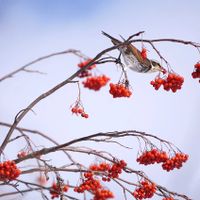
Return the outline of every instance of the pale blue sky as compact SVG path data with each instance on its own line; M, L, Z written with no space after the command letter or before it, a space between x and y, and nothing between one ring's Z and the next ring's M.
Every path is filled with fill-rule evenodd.
M129 99L112 99L108 92L108 88L104 88L101 92L96 93L92 91L82 90L82 101L90 116L88 120L71 116L69 108L76 98L77 92L75 85L67 86L38 104L33 110L38 114L29 113L19 125L43 131L61 142L77 137L103 131L135 129L155 134L174 143L192 157L181 170L170 173L159 172L157 167L143 168L133 163L131 165L147 172L151 178L171 189L185 193L197 200L200 195L199 191L200 175L199 167L200 162L197 150L199 143L199 127L200 109L199 104L200 98L198 80L192 80L190 75L194 64L200 59L197 51L189 47L164 43L157 46L172 66L174 70L185 77L185 83L182 90L175 94L162 91L156 91L148 84L157 74L143 75L129 71L129 76L133 91L133 97ZM50 1L0 0L0 76L9 72L38 57L54 52L72 48L79 49L89 56L93 57L101 50L111 46L110 41L101 34L101 29L116 37L120 34L126 37L141 30L146 30L144 37L149 38L178 38L187 40L200 41L199 9L200 5L199 1L174 0L162 1L155 0L149 1L126 1L122 0L110 1L101 0L97 1L72 1L66 0ZM12 122L17 112L26 106L39 95L63 80L76 70L76 64L80 60L71 55L57 57L37 64L31 68L49 73L46 76L22 73L17 75L13 78L0 83L1 98L0 109L0 121ZM120 73L113 64L106 64L99 69L112 77L113 81L118 81ZM18 147L7 147L8 154L12 160ZM134 161L133 153L122 155L114 149L120 156L127 159L130 163ZM148 45L149 56L155 59L160 60ZM116 199L120 199L121 191ZM2 129L5 135L7 130ZM28 195L26 199L32 199Z

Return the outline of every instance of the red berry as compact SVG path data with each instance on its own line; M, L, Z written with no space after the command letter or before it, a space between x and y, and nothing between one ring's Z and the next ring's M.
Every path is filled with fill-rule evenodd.
M58 197L62 194L60 193L67 192L68 191L68 187L69 186L58 183L54 183L56 182L52 183L52 185L50 191L51 197L52 199L56 198L60 198Z
M122 97L129 97L133 94L132 93L126 85L122 83L120 84L116 84L110 83L110 89L109 91L111 95L112 93L113 97L113 98Z
M200 83L200 62L196 63L194 66L194 70L191 75L192 75L193 78L196 79L198 78Z
M91 62L92 59L89 59L85 60L85 61L78 64L78 67L81 68L85 67L89 62ZM90 66L86 69L91 70L97 66L95 64Z
M146 48L142 48L141 55L143 59L146 59L147 57L147 52Z
M167 77L165 79L161 78L155 78L155 80L150 82L150 84L156 89L154 90L158 90L161 86L162 84L164 89L164 90L168 91L172 90L170 91L175 92L178 90L180 90L184 81L184 78L177 74L171 73L169 73Z
M101 87L105 86L108 82L110 79L110 78L104 75L100 76L93 76L88 78L84 81L82 82L84 86L85 87L90 89L93 90L97 91L101 89Z
M0 181L11 181L16 179L21 173L21 172L17 167L14 161L8 161L10 160L6 161L2 163L0 163Z
M133 193L133 195L135 198L140 200L148 198L152 198L156 191L156 186L155 184L150 182L146 180L142 181L141 181L139 186Z
M166 152L164 151L159 151L156 149L151 149L153 150L143 152L137 159L137 163L138 162L141 164L147 165L156 163L160 163L165 162L168 158L168 156Z
M176 168L178 169L182 167L182 164L188 160L188 155L181 153L176 153L173 157L168 159L162 164L162 168L167 171L174 170L172 169Z
M161 200L174 200L174 198L172 197L166 197Z
M71 112L77 114L75 115L80 115L85 118L88 118L89 116L90 115L86 114L82 106L81 106L77 103L73 108L72 106Z

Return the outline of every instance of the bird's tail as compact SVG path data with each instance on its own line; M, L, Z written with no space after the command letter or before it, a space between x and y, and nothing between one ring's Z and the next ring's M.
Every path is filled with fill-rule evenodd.
M117 45L121 43L122 42L117 39L111 36L103 31L102 30L102 34L111 39L112 43L115 45Z

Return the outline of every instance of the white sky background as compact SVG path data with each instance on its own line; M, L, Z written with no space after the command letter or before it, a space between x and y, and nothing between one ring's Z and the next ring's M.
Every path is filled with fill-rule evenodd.
M185 82L182 90L174 94L163 90L155 91L149 83L157 74L144 75L128 71L131 84L133 88L133 96L129 99L113 99L108 92L108 87L99 92L90 91L86 89L82 90L82 99L85 109L91 117L87 120L71 115L70 106L76 99L78 91L76 85L67 85L57 92L39 103L34 109L36 115L30 113L21 121L20 126L40 130L55 138L58 142L62 143L74 138L103 131L127 130L132 129L154 134L160 137L171 141L184 152L190 154L190 159L181 170L176 170L169 173L163 172L155 166L142 168L135 163L136 148L123 155L117 147L112 149L116 155L127 160L133 168L143 169L152 179L174 191L186 194L194 199L199 199L200 195L200 159L198 151L199 141L200 97L198 81L191 78L192 67L199 59L199 55L196 49L189 47L168 43L163 43L156 46L173 67L174 70L185 77ZM110 46L110 41L101 34L101 29L116 37L120 34L126 37L138 31L145 30L144 38L176 38L200 42L199 9L200 5L199 1L145 1L141 2L131 1L75 1L57 1L56 5L53 1L48 1L0 0L0 77L5 74L41 56L71 48L75 48L92 57L102 50ZM0 121L12 123L16 114L38 96L65 79L77 69L76 65L80 60L72 55L58 56L39 63L30 68L49 73L46 75L20 73L13 78L0 82ZM111 76L113 82L117 82L121 72L112 64L106 64L99 67L100 71ZM13 159L16 155L16 151L23 147L18 145L7 147L6 152L9 158ZM148 45L149 57L160 60ZM1 134L0 139L3 140L7 130L1 127ZM116 189L117 199L121 199L121 192ZM44 140L38 140L37 144L45 145ZM52 156L60 165L62 160ZM34 199L30 195L23 199Z

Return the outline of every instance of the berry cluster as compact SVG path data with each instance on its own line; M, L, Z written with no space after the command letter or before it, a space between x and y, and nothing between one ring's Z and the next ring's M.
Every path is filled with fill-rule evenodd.
M103 163L90 165L89 169L93 171L109 171L111 167L111 165L105 162L101 162Z
M105 189L100 189L102 190L98 190L95 192L93 200L104 200L112 198L114 198L114 197L113 193L109 190Z
M108 177L113 178L118 178L119 176L119 174L121 174L123 169L127 166L127 164L124 160L120 160L119 162L114 163L111 167L109 171Z
M160 151L156 149L151 149L153 150L143 152L142 155L141 155L137 158L137 162L139 162L141 164L147 165L156 163L160 163L164 162L168 160L168 156L166 152L164 151Z
M84 173L85 180L84 178L82 185L81 183L77 188L76 186L74 189L74 191L79 193L83 193L85 191L90 191L94 193L96 191L102 188L100 181L94 178L92 173L91 172L88 172Z
M122 97L129 97L133 94L132 93L126 85L122 83L120 84L116 84L110 83L110 88L109 92L112 96L113 94L113 98Z
M21 172L17 167L14 161L8 161L10 160L6 161L2 163L0 163L0 181L9 181L14 180L19 176Z
M82 82L84 86L85 87L90 89L93 90L97 91L101 89L101 87L105 86L108 82L110 79L110 78L104 75L100 76L93 76L88 78L84 81Z
M109 198L113 198L114 197L113 193L109 190L105 190L102 186L99 180L95 179L92 172L85 172L84 175L85 179L82 184L77 187L74 188L74 191L79 193L83 193L83 192L87 191L91 192L94 196L93 200L105 200Z
M174 200L174 198L172 197L166 197L161 200Z
M120 162L116 162L113 164L112 165L104 162L99 164L100 165L95 164L90 166L90 168L89 169L93 171L99 171L107 173L107 176L102 177L102 180L105 181L110 181L111 178L118 178L119 176L119 174L121 174L123 169L127 166L127 163L123 160L118 161Z
M68 186L66 185L61 185L58 183L56 183L54 182L51 187L50 191L51 197L51 199L58 198L59 198L59 196L63 193L68 191Z
M85 118L88 118L89 116L90 115L86 114L83 108L77 104L73 107L72 106L71 112L77 114L75 115L80 115Z
M26 156L28 154L24 151L20 151L17 155L18 158L22 158Z
M142 58L145 59L147 58L147 52L146 48L142 48L141 55Z
M192 76L194 79L199 78L199 84L200 82L200 62L199 62L195 64L194 67L194 71L192 72Z
M188 160L188 155L186 154L180 153L176 153L173 157L167 160L162 164L162 168L167 171L173 170L175 168L179 169L183 166L181 165Z
M141 164L147 165L157 163L162 163L162 168L167 171L174 170L172 169L176 168L178 169L182 167L182 164L188 160L188 155L181 153L177 153L172 157L170 158L165 151L160 151L156 149L151 149L153 150L143 152L137 159L137 163L138 162Z
M90 66L85 70L81 72L78 76L80 78L82 78L87 77L93 75L88 71L91 70L96 67L95 63L94 65ZM91 60L92 59L89 59L85 60L85 61L78 64L78 67L81 68L85 67Z
M99 165L95 164L92 165L88 168L93 171L97 171L104 172L108 174L109 170L110 172L111 166L111 165L105 162L100 163ZM102 179L104 181L108 181L109 183L110 179L110 176L109 178L106 174L106 176L103 176Z
M155 80L150 83L155 89L156 90L158 90L159 89L162 84L164 89L164 90L169 91L171 89L172 92L177 92L175 91L180 90L184 81L184 78L181 76L177 74L173 73L169 73L166 79L160 78L160 77L155 79Z
M156 191L156 186L155 184L145 180L145 181L140 182L140 184L139 188L136 189L133 193L133 195L135 198L140 200L148 198L152 198L154 194Z
M79 68L83 68L84 67L90 62L91 62L92 59L88 59L84 61L79 63L78 66ZM90 66L86 69L91 70L97 66L95 64Z

